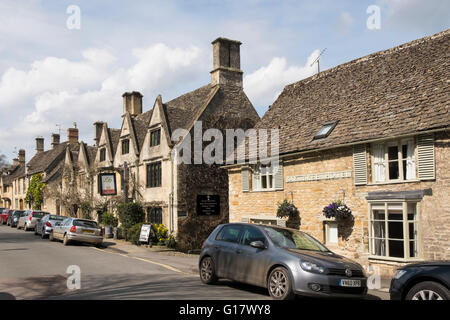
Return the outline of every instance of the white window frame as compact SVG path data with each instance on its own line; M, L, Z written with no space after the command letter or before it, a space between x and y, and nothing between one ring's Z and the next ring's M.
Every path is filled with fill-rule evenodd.
M417 165L417 144L414 138L407 138L403 139L391 140L385 142L373 143L371 145L371 159L372 183L390 183L401 182L416 181L418 180ZM388 148L392 146L398 146L398 155L396 161L398 162L399 178L397 179L390 179L389 174L389 162L393 162L393 160L389 160ZM384 159L383 163L384 167L384 180L378 180L377 178L376 167L377 163L375 157L375 150L377 145L382 145L384 149ZM405 159L408 164L408 161L414 163L413 178L407 179L404 177L403 168L403 162ZM408 145L411 143L413 147L413 157L412 159L407 156L407 158L403 158L402 147L404 144Z
M274 173L273 167L269 164L270 165L257 164L259 165L254 166L252 172L252 190L255 191L270 191L275 190ZM266 188L263 188L262 183L263 177L265 177L266 181ZM270 187L269 184L269 180L270 182Z
M325 231L324 229L325 237L324 242L326 245L337 246L339 242L339 234L338 223L335 221L326 220L324 223ZM332 242L331 240L330 233L330 227L333 225L336 229L336 242Z
M368 206L369 254L370 259L393 261L403 262L418 261L423 260L422 255L422 251L420 219L420 202L418 199L412 200L390 200L378 200L370 201ZM391 257L389 250L389 240L397 241L400 239L392 239L388 238L389 232L389 221L399 222L401 220L388 220L389 207L397 204L401 205L403 232L403 248L404 250L403 257ZM384 221L384 238L376 238L374 235L374 231L373 227L375 221ZM385 255L379 255L375 254L375 239L382 239L385 243L384 247ZM379 207L384 205L384 220L375 220L373 214L373 207ZM408 220L408 204L415 207L415 218L412 220ZM414 230L415 234L414 239L410 239L408 226L410 223L414 223ZM411 241L414 241L416 246L415 257L410 257L410 245Z

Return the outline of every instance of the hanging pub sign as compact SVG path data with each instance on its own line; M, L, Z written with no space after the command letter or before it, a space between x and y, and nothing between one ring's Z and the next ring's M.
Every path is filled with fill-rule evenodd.
M98 178L99 184L99 189L100 193L102 196L109 195L116 195L117 193L116 181L115 174L113 173L101 173Z
M220 215L220 196L218 195L197 195L197 215L201 216Z

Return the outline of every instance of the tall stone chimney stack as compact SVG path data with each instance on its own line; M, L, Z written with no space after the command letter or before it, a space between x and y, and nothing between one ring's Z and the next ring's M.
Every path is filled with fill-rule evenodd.
M142 114L142 99L143 95L139 92L135 91L131 92L126 92L122 95L123 99L123 115L124 113L129 112L131 116L136 116L140 114Z
M18 153L18 161L21 163L25 163L25 151L24 149L20 149Z
M60 140L60 134L53 133L52 136L52 140L51 145L53 150L58 144L59 146Z
M43 152L44 150L44 138L42 137L36 137L36 153Z
M78 143L79 132L77 126L76 128L76 123L74 123L74 127L72 128L68 128L67 131L67 140L71 146L77 145Z
M239 87L243 88L243 73L240 67L240 45L242 44L240 41L223 38L218 38L212 42L213 48L213 69L211 72L211 85L226 85Z
M95 146L98 146L100 141L100 137L102 132L102 127L103 129L104 122L98 121L94 123L94 138Z

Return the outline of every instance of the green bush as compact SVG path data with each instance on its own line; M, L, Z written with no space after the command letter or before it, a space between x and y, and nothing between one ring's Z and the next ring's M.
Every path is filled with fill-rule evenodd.
M128 237L128 233L129 229L139 223L144 222L145 218L145 212L141 204L137 203L130 202L128 203L123 203L119 205L117 209L118 211L119 220Z
M168 236L165 240L165 244L168 248L172 248L172 249L176 248L176 243L175 239L173 235Z
M129 228L129 229L127 233L127 240L132 243L138 245L140 245L140 241L139 241L141 230L143 223L138 223Z
M102 216L101 221L102 225L112 227L117 227L118 223L118 219L113 215L115 214L108 212L106 212L102 214Z

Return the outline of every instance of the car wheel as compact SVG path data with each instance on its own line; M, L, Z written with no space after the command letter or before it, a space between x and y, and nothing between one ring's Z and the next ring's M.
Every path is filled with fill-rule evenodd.
M34 235L38 235L37 228L35 227L34 231Z
M281 267L276 267L270 274L268 280L268 285L267 283L269 293L272 298L276 300L290 300L294 298L294 294L292 288L289 272L285 268Z
M430 281L426 281L417 284L410 289L406 296L406 300L450 300L450 292L447 288L440 284L435 282Z
M28 229L26 225L26 223L23 228L23 229L25 232L29 230Z
M202 259L200 266L200 277L202 282L206 284L211 284L216 283L218 279L215 272L215 268L213 260L209 257L206 257Z
M70 241L69 240L66 234L65 234L63 238L63 243L66 247L68 245Z
M49 235L49 240L53 242L54 240L55 242L54 234L53 236L53 231L51 231Z
M43 229L41 232L41 238L44 239L46 238L45 230Z

